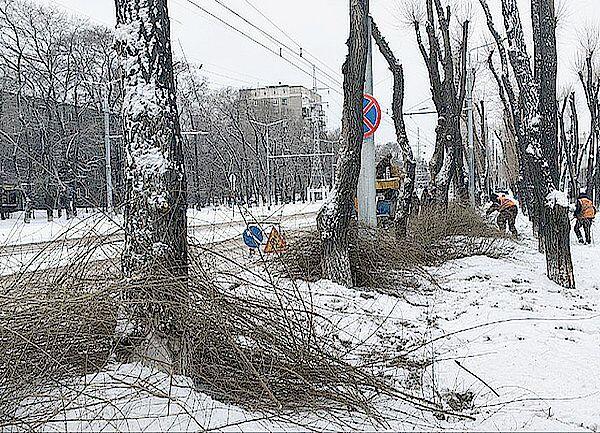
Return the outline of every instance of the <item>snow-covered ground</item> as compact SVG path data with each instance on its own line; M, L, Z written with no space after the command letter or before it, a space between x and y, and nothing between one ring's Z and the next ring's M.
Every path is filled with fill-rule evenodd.
M433 270L441 287L430 294L412 293L403 298L344 288L325 282L300 287L312 293L317 310L337 326L337 339L360 356L367 356L375 350L387 350L435 361L425 372L425 382L435 387L437 393L423 397L436 400L451 392L473 395L472 409L466 412L475 417L476 421L442 420L418 412L419 425L402 420L397 414L408 409L404 404L391 402L382 405L381 412L389 418L385 430L552 431L600 431L600 274L597 267L600 256L600 245L583 246L573 243L573 258L578 287L567 291L545 278L545 258L537 252L534 240L526 235L514 245L512 256L501 259L478 257L457 260ZM187 379L179 377L173 379L135 364L115 367L100 374L79 379L87 385L85 392L54 415L54 421L44 425L47 431L195 431L206 429L237 431L267 431L298 430L297 422L310 421L310 413L282 422L215 401L193 389ZM319 429L339 430L346 428L320 419L311 424ZM411 379L403 369L395 369L398 383L409 385ZM600 227L595 226L595 237L600 243ZM365 424L365 430L374 430L374 425ZM96 402L91 408L83 408L91 401ZM431 344L418 345L423 338ZM522 234L528 229L521 223Z
M98 210L92 210L88 212L80 210L79 215L71 220L56 217L51 223L47 221L44 213L38 211L35 218L29 224L24 224L22 212L13 214L10 219L0 221L0 247L7 246L76 239L91 235L103 235L118 232L122 227L122 215L110 215ZM279 222L283 217L304 214L316 213L321 206L321 202L314 203L300 203L272 206L270 210L265 206L246 208L240 207L232 208L223 206L206 208L200 210L192 209L188 210L188 223L190 227L224 224L235 222L261 222L266 221Z
M103 260L116 257L120 253L123 238L122 215L108 215L99 211L87 213L81 212L79 216L70 220L56 218L52 222L38 218L25 225L22 214L16 214L9 220L0 221L0 275L5 275L53 266L65 266L88 252L99 237L104 238L105 247L96 249L91 256L91 260ZM316 215L322 203L302 203L273 206L270 211L267 207L237 208L219 207L188 211L188 233L195 243L203 245L219 242L236 241L241 252L247 252L242 243L242 235L248 224L258 224L268 236L273 225L284 231L310 227L316 224Z

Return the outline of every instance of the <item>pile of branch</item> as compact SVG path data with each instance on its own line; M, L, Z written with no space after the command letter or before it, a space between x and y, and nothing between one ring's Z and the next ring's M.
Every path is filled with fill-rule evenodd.
M438 266L451 260L480 255L499 259L508 253L507 238L491 225L480 215L470 209L457 205L452 205L447 208L432 209L410 219L407 238L398 239L392 231L385 228L369 228L355 224L351 231L351 237L354 241L350 246L351 266L356 286L369 288L388 292L394 288L409 290L419 288L423 279L432 281L425 269L429 266ZM279 258L279 270L285 275L295 279L310 281L316 281L322 278L321 269L321 247L319 233L315 230L295 234L290 238L288 251Z
M375 398L393 398L423 410L441 411L437 405L405 393L380 377L373 366L363 367L347 361L346 353L337 353L331 344L331 337L314 325L318 318L305 294L267 282L263 283L241 281L233 287L224 287L203 267L199 251L193 251L189 280L184 291L179 282L157 277L148 278L143 284L156 297L147 299L152 308L165 308L179 311L178 321L189 355L186 372L198 389L218 400L260 412L281 413L306 410L341 415L360 415L377 420ZM44 421L36 411L22 411L22 400L39 395L54 395L48 390L65 387L72 379L102 371L116 359L115 327L125 302L122 294L131 288L119 271L119 260L91 263L89 251L77 262L78 273L72 267L33 271L2 280L2 296L0 300L0 396L0 426L37 426ZM48 408L69 406L62 393L61 401L45 401L43 417L54 412ZM186 293L191 296L181 301L172 298L166 306L160 293ZM72 395L84 393L86 389L72 389Z

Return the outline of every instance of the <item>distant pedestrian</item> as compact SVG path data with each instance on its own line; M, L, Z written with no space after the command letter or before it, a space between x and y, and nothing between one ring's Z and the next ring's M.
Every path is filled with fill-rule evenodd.
M421 214L421 210L428 208L432 203L432 197L430 193L428 187L424 188L424 189L422 193L421 200L421 208L420 212Z
M591 200L585 193L581 193L578 197L576 205L575 214L576 222L574 230L580 244L591 244L591 229L596 213L596 209ZM582 227L584 230L585 240L581 232Z
M413 193L411 197L411 204L410 211L411 217L415 218L416 217L420 214L422 204L416 191L413 191Z
M510 231L515 237L518 236L518 232L516 228L516 218L518 214L518 207L516 201L503 194L500 195L496 194L492 194L491 198L492 204L487 213L488 216L497 211L498 215L496 222L500 231L506 232L507 224Z

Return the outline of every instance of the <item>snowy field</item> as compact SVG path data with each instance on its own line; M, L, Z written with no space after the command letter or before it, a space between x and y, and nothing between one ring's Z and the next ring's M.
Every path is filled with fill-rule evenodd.
M317 311L338 325L338 340L354 349L353 353L368 356L371 352L382 349L433 361L433 366L428 368L424 379L437 393L422 396L435 401L451 394L467 396L465 412L475 417L475 421L443 420L416 411L399 415L412 410L399 403L382 402L380 410L387 420L386 425L375 425L366 420L354 420L354 426L366 430L573 431L600 431L600 275L597 268L600 257L600 245L584 246L573 244L573 257L578 286L573 292L557 286L545 277L545 258L537 252L534 239L526 234L514 246L514 252L508 257L497 260L481 257L457 260L432 270L441 286L430 295L414 294L400 298L336 286L326 282L301 286L312 293ZM52 421L36 429L48 431L189 431L209 430L246 431L297 431L307 425L317 429L340 430L349 428L315 414L296 414L276 419L218 402L193 389L189 380L182 377L171 377L134 364L112 367L101 373L79 379L64 388L76 389L86 383L85 391L58 409L31 400L23 405L30 410L52 411ZM410 379L402 369L390 369L398 383L409 385ZM595 238L600 241L600 227L595 226ZM520 227L521 233L529 233L523 222ZM222 221L215 211L213 221Z

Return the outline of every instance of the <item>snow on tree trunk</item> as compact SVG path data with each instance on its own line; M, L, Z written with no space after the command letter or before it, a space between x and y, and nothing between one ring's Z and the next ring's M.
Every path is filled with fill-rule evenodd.
M410 214L413 194L414 193L416 172L416 162L407 136L403 114L404 90L404 77L402 65L399 63L389 45L374 22L372 22L372 34L382 54L386 60L393 75L394 80L393 85L393 96L392 109L397 141L404 158L406 174L402 190L402 195L399 200L400 204L395 220L395 232L397 237L402 238L406 237L407 231L408 219Z
M344 80L344 101L342 123L342 144L338 164L335 190L330 201L321 210L317 218L317 224L321 237L323 252L322 268L324 277L342 285L351 286L353 282L349 254L349 225L353 210L361 164L361 152L363 140L363 99L368 47L368 26L369 0L350 0L350 35L347 43L349 51L343 68Z
M556 23L553 4L548 0L532 0L532 20L534 31L535 57L535 78L532 70L516 0L506 0L501 3L509 47L508 54L519 89L519 104L522 116L521 135L527 144L525 152L533 186L533 203L540 234L540 245L546 252L548 278L569 289L575 287L570 250L568 208L558 191L559 178L557 152L558 146L558 132L556 90L556 65L557 59L555 29Z
M534 33L535 65L535 72L536 80L539 84L540 104L540 143L543 160L542 168L545 172L546 183L550 196L559 188L560 176L558 157L558 122L556 21L554 5L554 0L532 0L532 18ZM544 246L546 251L547 269L549 278L564 287L574 288L575 286L570 248L570 232L571 228L568 214L569 204L566 194L561 193L561 200L552 200L544 206L543 228ZM536 181L544 182L540 177Z
M186 208L186 183L180 126L177 107L170 38L170 26L166 0L116 0L117 23L115 44L123 70L124 101L122 110L126 159L125 245L122 259L124 275L130 280L129 288L124 295L128 306L117 327L117 332L134 347L135 352L153 358L166 365L180 364L173 358L179 354L181 342L176 336L177 319L174 305L182 305L185 299L185 291L176 287L185 287L188 255ZM170 285L168 293L163 290L166 281L179 283Z

